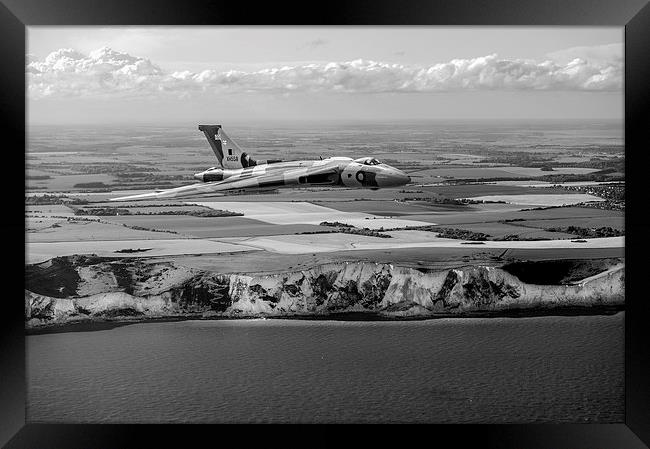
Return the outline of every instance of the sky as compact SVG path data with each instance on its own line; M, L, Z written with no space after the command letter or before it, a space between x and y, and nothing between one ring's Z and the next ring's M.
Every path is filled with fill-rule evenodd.
M29 124L159 123L163 124L242 123L275 120L351 120L370 121L438 119L623 119L623 27L231 27L132 27L51 27L28 26L26 68Z

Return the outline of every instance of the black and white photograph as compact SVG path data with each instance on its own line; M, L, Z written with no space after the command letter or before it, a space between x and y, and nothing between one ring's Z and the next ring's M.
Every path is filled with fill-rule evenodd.
M25 354L26 422L51 424L204 423L420 423L443 424L619 423L625 420L625 30L623 26L55 26L26 26Z

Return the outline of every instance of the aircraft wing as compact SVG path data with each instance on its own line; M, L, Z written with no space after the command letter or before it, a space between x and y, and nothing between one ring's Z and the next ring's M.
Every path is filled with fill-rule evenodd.
M109 199L109 201L121 201L144 200L150 200L182 197L186 196L206 194L215 192L215 185L221 182L211 182L209 183L199 183L170 189L147 193L114 198Z
M149 200L158 199L174 198L210 194L223 191L245 189L254 189L274 187L279 187L292 184L298 184L298 176L308 176L332 174L338 173L338 168L330 166L325 166L321 167L313 167L306 169L295 169L287 171L279 171L275 173L265 174L243 178L235 177L226 179L222 181L193 184L176 188L148 193L115 198L109 200L113 201Z

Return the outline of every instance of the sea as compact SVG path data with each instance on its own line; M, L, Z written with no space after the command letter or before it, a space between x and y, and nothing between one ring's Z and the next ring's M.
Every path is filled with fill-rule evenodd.
M535 423L544 422L599 423L622 422L624 417L624 312L608 315L499 318L452 318L411 321L354 321L271 319L207 320L141 323L94 331L27 335L27 421L31 423L380 423Z

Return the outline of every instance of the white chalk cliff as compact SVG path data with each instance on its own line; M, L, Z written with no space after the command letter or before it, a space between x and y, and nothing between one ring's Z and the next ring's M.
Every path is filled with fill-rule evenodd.
M344 312L362 312L375 313L390 317L452 315L525 309L554 309L568 307L616 306L624 304L624 265L620 263L580 281L562 285L539 285L525 282L501 268L476 265L440 271L421 270L389 264L344 262L325 264L301 271L269 274L223 274L177 266L170 262L142 262L135 259L103 259L73 256L68 258L57 258L35 267L29 272L25 298L27 327L84 320L172 317L219 317L321 315Z

